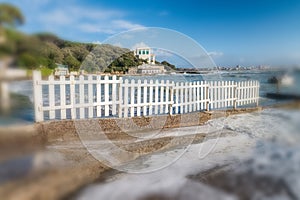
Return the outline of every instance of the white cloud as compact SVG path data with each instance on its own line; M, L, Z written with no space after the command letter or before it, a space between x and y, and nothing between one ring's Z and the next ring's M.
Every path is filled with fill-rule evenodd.
M143 28L145 27L139 24L137 24L124 20L113 20L112 23L113 27L120 29L124 29L127 30L134 29Z
M69 6L66 8L61 7L54 10L51 10L47 12L45 12L39 16L39 20L44 23L49 23L55 25L74 25L77 23L81 24L89 22L90 23L95 23L111 21L110 23L114 23L115 19L117 19L124 16L124 13L120 11L115 10L101 9L94 9L86 8L75 6ZM129 24L131 23L126 23Z
M99 33L112 34L116 33L116 30L115 30L108 26L104 26L101 24L91 24L83 23L85 24L81 24L77 25L77 27L80 31L88 33Z
M25 8L26 12L25 13L27 21L24 27L24 30L29 30L30 32L49 31L62 36L82 36L87 33L98 33L111 35L122 31L126 31L131 29L142 28L143 26L126 19L127 12L116 9L112 9L100 7L93 8L93 7L80 6L76 1L72 0L70 2L54 0L53 5L50 5L50 0L41 0L41 2L33 7ZM23 0L27 2L31 0ZM84 37L83 40L87 40Z
M208 52L208 55L212 57L220 57L224 55L223 52L211 51L213 52Z
M110 22L103 23L103 20L102 22L88 23L84 23L77 26L81 31L91 33L97 33L114 34L123 31L129 30L132 29L141 28L144 26L137 24L135 24L129 21L123 20L112 20L114 21Z
M134 49L144 47L149 47L149 45L148 45L143 42L139 42L139 43L134 44L131 49Z
M47 25L55 25L53 26L62 25L70 25L76 22L76 18L75 18L69 15L71 14L62 10L55 10L48 13L45 13L39 17L39 20Z

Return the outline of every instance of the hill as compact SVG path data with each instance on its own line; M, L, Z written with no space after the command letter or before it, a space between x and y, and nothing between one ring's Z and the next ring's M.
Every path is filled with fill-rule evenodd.
M82 43L63 40L53 34L47 33L41 33L33 35L28 35L13 29L5 28L3 31L5 38L0 47L0 57L7 56L13 57L14 61L13 65L21 68L28 69L46 68L50 72L55 68L57 63L68 65L70 71L78 71L79 69L83 69L88 72L93 72L97 71L106 72L118 72L122 73L127 72L130 67L137 66L145 62L145 60L139 59L135 56L133 52L128 49L114 46L107 44L102 44L98 45L90 43ZM176 67L165 61L161 63L174 69ZM158 61L157 64L161 64Z

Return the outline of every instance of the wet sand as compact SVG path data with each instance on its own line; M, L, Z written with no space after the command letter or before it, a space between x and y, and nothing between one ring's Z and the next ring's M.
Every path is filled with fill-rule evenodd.
M0 195L1 199L67 199L73 196L78 191L85 186L92 183L103 180L104 173L109 173L110 168L101 163L90 154L81 142L73 121L61 121L59 122L47 122L23 127L1 128L0 131L0 166L0 175L7 178L0 180ZM134 128L126 126L126 131L133 133L129 135L117 128L121 124L128 125L126 120L116 126L116 120L106 119L101 119L98 122L109 139L128 151L136 153L134 157L126 158L126 161L130 161L154 152L180 147L185 145L187 141L193 140L193 143L200 143L205 139L206 135L202 133L197 133L193 135L179 136L174 141L174 137L170 136L159 138L146 139L142 141L138 141L134 134L142 133ZM185 116L168 116L163 126L151 127L153 129L161 128L167 130L174 128L189 126L202 125L210 119L249 112L253 112L261 110L261 108L243 109L226 111L195 113ZM133 118L134 122L145 129L143 133L148 133L150 118ZM15 164L25 169L23 173L19 173L20 169L14 169ZM88 120L83 123L90 123ZM207 176L202 174L201 177ZM158 121L161 120L158 116Z
M297 197L284 180L273 176L263 175L259 175L255 174L249 169L241 172L239 169L242 165L250 165L251 160L247 160L242 164L237 165L237 164L221 166L217 166L213 168L195 175L188 176L191 179L212 186L226 192L226 193L235 195L240 199L247 200L256 199L256 195L259 193L265 197L274 198L283 195L290 199L294 200L298 199Z

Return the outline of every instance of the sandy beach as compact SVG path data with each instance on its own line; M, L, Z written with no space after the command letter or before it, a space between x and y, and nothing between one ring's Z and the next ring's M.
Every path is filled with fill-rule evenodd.
M243 127L251 127L251 118L256 124L266 110L259 109L243 109L235 111L208 113L193 114L189 115L191 119L178 125L176 121L176 116L169 117L163 128L157 133L157 129L147 130L148 119L135 119L135 122L144 126L143 137L136 137L139 132L127 125L126 134L119 130L112 129L115 125L107 119L99 120L104 132L110 143L117 145L119 149L123 149L127 153L121 153L111 150L105 138L101 141L97 138L98 143L88 140L92 138L80 138L79 129L81 123L69 121L61 122L49 122L27 126L1 129L1 179L0 196L7 199L118 199L124 195L129 199L152 199L166 197L166 199L183 198L186 192L184 188L189 187L203 195L209 195L209 190L203 189L199 190L199 185L207 187L202 179L206 176L204 172L208 171L210 176L221 166L232 166L249 160L253 149L257 143L258 139L271 138L273 134L268 133L255 135L243 131ZM91 151L94 146L98 151L108 151L110 156L116 158L118 162L110 163L106 160L100 161L96 154ZM131 180L130 187L146 187L143 189L126 192L130 188L117 185L124 184L123 178ZM150 182L156 182L165 185L165 189L160 186L149 188ZM119 187L117 194L112 195L111 188ZM249 118L248 125L236 121ZM98 184L107 192L101 192L96 189ZM169 194L169 187L173 188L172 182L175 188ZM211 180L208 184L216 185ZM166 177L172 177L177 180L169 179ZM194 183L195 177L199 180ZM91 143L93 146L86 146ZM211 194L215 194L213 189Z

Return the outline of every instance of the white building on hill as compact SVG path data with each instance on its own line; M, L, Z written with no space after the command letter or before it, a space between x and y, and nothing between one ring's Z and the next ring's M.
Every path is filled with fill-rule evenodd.
M141 59L147 60L148 64L155 64L155 55L153 53L151 48L147 47L143 47L141 48L136 48L135 52L134 50L134 55Z

